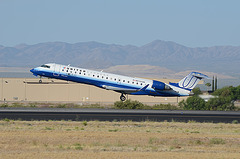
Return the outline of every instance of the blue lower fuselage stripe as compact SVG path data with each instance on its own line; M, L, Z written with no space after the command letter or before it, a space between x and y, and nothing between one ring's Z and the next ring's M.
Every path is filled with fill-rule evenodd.
M111 86L120 88L129 89L141 89L141 87L128 86L128 85L122 83L112 82L107 81L99 79L100 80L97 80L94 78L84 76L79 76L72 74L67 74L51 72L39 70L35 72L35 74L46 77L53 78L57 79L70 81L80 83L92 85L96 86L100 88L103 88L103 85ZM147 89L143 91L133 92L135 93L129 93L132 95L141 95L158 96L165 96L167 97L176 96L176 94L172 94L164 92L160 92L150 89L151 90ZM180 94L179 96L181 96Z

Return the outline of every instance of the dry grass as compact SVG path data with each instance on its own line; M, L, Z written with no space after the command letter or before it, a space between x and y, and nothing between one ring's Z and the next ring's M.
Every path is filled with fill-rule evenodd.
M168 122L103 122L96 121L86 122L62 121L13 121L5 120L0 122L0 158L87 158L175 158L236 158L240 158L240 128L239 124L230 124L196 123L192 122L188 123Z

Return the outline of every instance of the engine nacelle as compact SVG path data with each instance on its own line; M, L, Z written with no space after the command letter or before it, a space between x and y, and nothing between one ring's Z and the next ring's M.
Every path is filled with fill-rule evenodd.
M152 88L156 90L170 90L171 88L167 85L164 83L159 81L153 80Z

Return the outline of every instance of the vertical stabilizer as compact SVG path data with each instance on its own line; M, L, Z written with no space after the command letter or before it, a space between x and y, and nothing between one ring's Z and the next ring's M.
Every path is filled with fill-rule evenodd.
M179 87L187 90L191 90L190 91L197 85L200 80L204 78L208 78L209 77L201 73L197 72L192 72L180 81L178 82L180 83L170 83L170 85L178 86Z

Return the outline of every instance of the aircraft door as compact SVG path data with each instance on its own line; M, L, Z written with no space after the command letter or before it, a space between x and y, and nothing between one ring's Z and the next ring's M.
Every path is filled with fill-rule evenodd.
M54 65L54 71L53 76L59 76L60 68L61 70L61 65L55 64Z
M55 64L54 67L54 72L59 73L61 68L61 65Z

